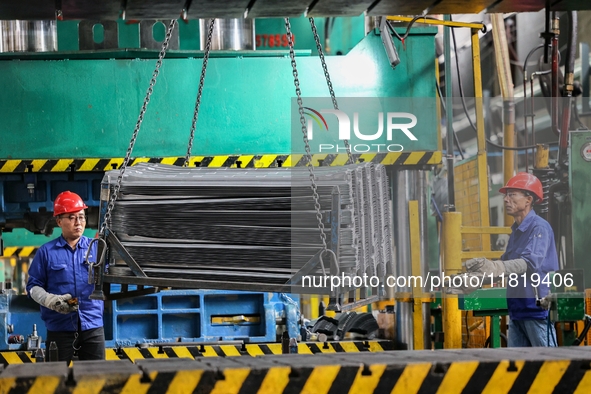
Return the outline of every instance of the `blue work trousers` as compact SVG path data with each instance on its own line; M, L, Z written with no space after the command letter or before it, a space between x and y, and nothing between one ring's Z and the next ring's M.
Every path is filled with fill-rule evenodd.
M550 323L546 320L510 320L508 330L508 347L556 347L556 334L554 324Z

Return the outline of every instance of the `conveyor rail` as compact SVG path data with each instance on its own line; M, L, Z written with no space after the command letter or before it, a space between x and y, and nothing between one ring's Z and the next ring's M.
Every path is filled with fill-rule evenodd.
M55 363L9 365L0 375L0 393L21 392L38 392L42 387L46 393L100 392L161 393L346 393L415 393L419 392L472 393L490 392L586 393L591 383L591 354L587 348L580 347L560 348L460 349L456 350L363 352L355 355L340 353L272 355L257 357L212 357L136 360L134 364L127 361L78 361L68 368L65 364Z

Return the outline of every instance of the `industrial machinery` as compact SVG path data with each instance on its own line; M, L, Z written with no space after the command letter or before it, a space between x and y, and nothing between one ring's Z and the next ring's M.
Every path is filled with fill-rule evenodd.
M4 203L5 229L28 226L34 231L49 233L52 197L66 188L79 193L93 209L89 213L98 222L96 211L100 198L99 173L121 165L125 138L122 125L133 125L132 108L141 103L131 91L130 81L148 80L153 63L138 61L135 57L150 58L159 54L153 50L135 50L134 58L129 59L129 50L105 49L92 51L92 60L84 57L84 52L64 53L36 53L26 63L34 67L51 66L43 73L56 82L52 86L58 89L69 81L57 81L66 74L77 74L92 88L87 91L90 95L78 98L90 114L76 120L72 134L88 135L87 131L100 127L104 132L93 133L92 141L85 138L58 139L51 155L29 151L29 158L3 160L3 170L14 184L8 184L11 190L22 190ZM276 129L292 129L291 104L276 99L291 96L293 84L289 59L285 58L285 52L245 51L232 54L233 62L227 57L229 53L211 51L208 68L224 78L220 80L210 71L203 86L203 96L210 102L226 102L224 107L201 106L195 149L197 155L190 158L190 166L272 167L277 166L290 167L306 164L298 152L303 145L298 137L284 133L276 134ZM435 73L428 58L419 58L414 54L434 47L435 28L419 28L408 36L401 60L416 58L413 62L401 62L395 72L414 76L412 91L407 91L405 83L394 74L378 30L374 30L346 55L326 58L333 85L339 87L338 96L354 96L367 95L380 97L433 96L432 81ZM160 75L143 122L143 133L139 137L130 164L145 162L177 163L187 138L181 130L190 126L191 103L195 93L188 85L197 86L197 80L179 83L180 72L191 80L192 70L200 69L202 52L177 53L171 48L162 63ZM426 169L440 162L436 135L431 132L436 126L434 111L421 119L421 127L413 131L415 140L405 137L404 152L364 153L363 146L353 146L353 156L360 161L371 161L377 164L396 164L394 174L401 173L400 184L413 186L407 189L416 199L421 193L414 189L426 190ZM303 91L309 96L326 96L326 77L317 75L318 59L308 53L295 51ZM62 121L69 118L54 100L40 104L51 118L48 123L57 122L55 130L69 127ZM2 156L7 157L26 142L19 137L27 135L26 144L43 136L34 137L38 124L31 129L10 139ZM258 87L256 96L263 102L252 106L252 89L238 89L229 94L222 94L221 84L239 85L244 81ZM346 154L328 155L314 151L313 162L318 165L318 159L333 166L346 163ZM14 75L13 81L23 78L32 82L24 69L4 61L1 65L10 68L4 75ZM129 110L116 113L116 118L104 115L123 103ZM373 70L362 82L351 77L362 70ZM116 82L98 87L94 86L97 77ZM2 54L8 59L22 58L22 54L13 52ZM103 118L112 125L98 125L97 118ZM275 119L270 123L260 122L269 114ZM241 112L251 113L251 118L237 118ZM342 108L347 111L352 106L343 99ZM231 114L227 112L229 108L244 109ZM400 197L400 205L405 208L405 195ZM114 154L113 146L120 146L119 153ZM426 202L422 200L421 209L426 212ZM58 57L69 62L50 61ZM427 107L435 108L435 102L431 100ZM12 113L9 103L2 107ZM265 82L272 77L275 85ZM157 88L165 85L167 93ZM151 108L158 108L156 117ZM400 253L407 253L404 248L399 248ZM361 294L362 299L373 294ZM37 79L46 88L44 80ZM59 93L47 91L50 96Z

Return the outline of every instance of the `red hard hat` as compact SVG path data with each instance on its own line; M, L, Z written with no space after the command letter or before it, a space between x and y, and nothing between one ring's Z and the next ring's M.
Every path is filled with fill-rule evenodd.
M81 210L88 208L83 201L80 196L75 193L68 191L64 191L57 196L54 202L54 217L62 214L79 212Z
M542 202L544 198L543 193L543 188L542 184L539 179L535 176L529 173L525 172L520 172L510 179L504 187L500 188L500 192L504 194L507 189L515 189L527 191L533 194L536 198L535 204L537 204Z

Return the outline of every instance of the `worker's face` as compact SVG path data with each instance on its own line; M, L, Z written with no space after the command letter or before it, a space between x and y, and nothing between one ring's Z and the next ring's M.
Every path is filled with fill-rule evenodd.
M57 222L58 226L62 229L62 234L66 240L74 240L80 238L83 234L85 228L86 222L86 218L84 210L81 210L77 212L59 215L57 218Z
M522 191L515 189L508 189L503 200L504 200L506 214L514 217L524 213L531 208L531 205L533 201L533 197L525 195Z

